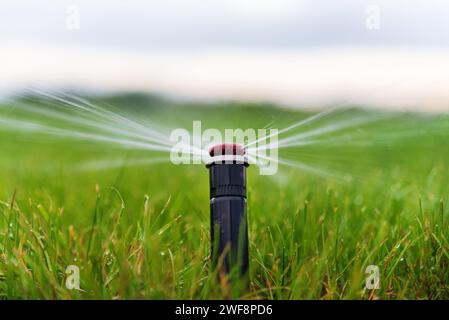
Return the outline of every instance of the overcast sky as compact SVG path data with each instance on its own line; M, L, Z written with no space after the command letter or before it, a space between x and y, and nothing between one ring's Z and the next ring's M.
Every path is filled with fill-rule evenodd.
M221 99L271 100L292 105L319 105L345 101L393 107L422 107L434 109L449 109L449 50L449 1L443 0L374 1L354 0L312 0L308 1L278 0L212 1L196 0L78 0L1 0L0 7L0 87L3 91L34 85L67 87L74 86L94 90L145 90L181 97Z

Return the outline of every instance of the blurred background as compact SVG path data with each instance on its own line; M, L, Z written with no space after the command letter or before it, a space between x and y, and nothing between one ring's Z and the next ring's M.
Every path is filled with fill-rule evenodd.
M101 93L135 91L154 93L175 99L200 101L233 100L276 103L295 108L316 107L338 104L371 106L397 110L448 111L449 105L449 2L442 0L378 1L284 0L209 1L191 0L142 1L96 0L50 1L3 0L0 5L0 96L4 98L25 88L34 87Z

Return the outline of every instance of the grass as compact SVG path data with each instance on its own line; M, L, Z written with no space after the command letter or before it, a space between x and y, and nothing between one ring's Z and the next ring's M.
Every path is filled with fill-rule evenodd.
M145 156L142 152L129 151L93 143L51 138L10 131L0 131L0 299L191 299L234 298L257 299L449 299L449 251L448 222L449 178L447 140L449 133L449 118L418 115L396 115L393 119L369 126L357 133L366 146L353 146L349 143L315 145L296 150L281 150L279 155L305 161L333 173L338 172L344 175L343 181L321 177L291 167L282 167L276 176L260 176L254 165L248 169L248 207L250 254L250 285L247 291L234 291L232 285L217 280L209 266L209 211L208 172L204 166L177 166L167 163L138 166L127 165L127 159ZM268 124L280 128L305 117L304 113L284 110L267 105L244 105L232 104L205 106L191 104L175 106L141 96L103 97L101 101L128 107L127 112L150 118L165 126L191 128L191 120L202 120L206 127L232 128L263 127ZM124 165L106 170L79 171L79 164L91 159L120 159ZM365 268L376 264L380 271L380 290L365 290ZM81 290L68 290L65 285L68 265L77 265L80 270ZM422 129L422 133L406 138L387 140L390 136L407 130L415 132Z

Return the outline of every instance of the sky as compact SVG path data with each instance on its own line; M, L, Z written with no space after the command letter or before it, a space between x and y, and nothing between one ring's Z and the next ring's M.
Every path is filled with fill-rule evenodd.
M0 94L4 95L29 87L45 87L61 89L77 88L95 92L124 91L145 91L183 99L211 100L228 99L255 101L268 101L294 107L318 107L337 104L354 104L397 109L415 109L427 111L449 111L449 1L441 0L389 0L375 1L353 0L312 0L308 1L278 0L163 0L157 1L145 0L0 0Z

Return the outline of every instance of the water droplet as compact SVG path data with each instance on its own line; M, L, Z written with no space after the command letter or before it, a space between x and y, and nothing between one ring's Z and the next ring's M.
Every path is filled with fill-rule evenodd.
M355 199L354 200L354 204L359 206L359 205L363 204L363 202L364 200L362 195L357 195Z

